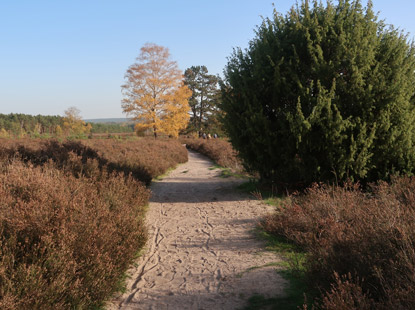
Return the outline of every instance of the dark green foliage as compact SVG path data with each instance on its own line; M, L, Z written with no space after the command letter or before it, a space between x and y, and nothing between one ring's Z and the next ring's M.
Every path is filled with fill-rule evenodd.
M119 133L134 132L134 125L132 122L131 124L127 123L98 123L90 122L91 126L92 126L91 131L91 133Z
M6 132L13 136L20 136L28 134L33 137L56 135L61 135L63 126L63 117L57 116L38 115L34 116L25 114L16 114L12 113L10 114L0 114L0 135ZM134 125L127 122L121 123L102 123L90 122L91 126L91 133L121 133L134 132Z
M222 108L226 114L224 122L232 143L240 155L248 169L259 172L263 179L290 185L303 186L315 181L326 181L351 179L365 182L380 179L388 179L390 175L399 173L412 174L415 166L414 129L415 114L414 109L415 69L414 47L399 30L385 27L373 12L371 1L365 9L359 1L340 0L337 5L304 1L284 16L274 12L274 19L266 19L257 31L247 50L235 50L225 70L225 80L222 86Z
M214 75L208 74L208 70L206 66L193 66L185 70L184 79L185 85L192 91L192 95L189 100L189 104L191 108L191 119L189 125L190 131L199 131L222 134L220 123L218 120L219 115L221 114L218 108L220 92L218 87L219 77Z
M12 114L0 114L0 130L3 129L8 132L14 135L19 135L23 133L29 133L42 135L45 134L56 134L57 126L62 126L63 121L61 116L47 116L39 115L35 116L24 114Z

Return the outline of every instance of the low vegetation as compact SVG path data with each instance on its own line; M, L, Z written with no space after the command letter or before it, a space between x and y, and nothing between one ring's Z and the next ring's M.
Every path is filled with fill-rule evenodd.
M139 252L146 240L146 232L143 225L145 207L148 203L149 193L143 182L148 183L150 178L187 159L186 150L176 141L149 141L144 139L134 142L125 143L118 141L88 141L89 146L78 142L68 142L25 140L0 140L0 305L0 309L95 309L116 290L120 288L122 275Z
M125 140L99 139L84 140L82 143L96 150L99 155L109 161L109 168L118 171L122 171L126 173L131 173L146 184L150 183L152 179L167 172L168 169L176 166L177 164L187 162L188 158L187 151L178 140L172 139L162 139L146 138L133 141Z
M267 231L299 246L306 251L305 272L310 284L323 292L320 300L315 303L314 308L322 309L410 309L415 302L415 236L415 179L407 177L393 179L390 184L382 183L371 186L369 191L363 192L356 184L342 187L323 185L316 185L307 190L305 194L291 196L281 202L276 212L265 220L264 226Z
M194 150L208 157L214 161L219 165L223 167L230 168L235 171L239 172L243 171L243 167L240 161L237 156L237 152L233 149L232 145L228 141L221 139L204 139L186 138L182 138L181 142L185 143L187 148Z

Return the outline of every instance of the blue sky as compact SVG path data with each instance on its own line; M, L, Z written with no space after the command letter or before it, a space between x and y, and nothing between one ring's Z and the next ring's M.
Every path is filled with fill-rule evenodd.
M18 113L52 115L61 115L69 106L77 106L84 118L99 118L122 117L120 86L123 82L124 73L135 60L143 44L150 42L168 47L174 59L182 70L194 65L206 65L211 74L221 74L234 47L247 47L249 40L255 36L254 29L261 21L261 16L271 17L273 1L278 12L286 13L296 0L212 0L208 1L186 0L171 1L151 0L81 0L0 0L0 113ZM409 33L412 38L415 33L415 0L373 0L375 11L380 11L380 17Z

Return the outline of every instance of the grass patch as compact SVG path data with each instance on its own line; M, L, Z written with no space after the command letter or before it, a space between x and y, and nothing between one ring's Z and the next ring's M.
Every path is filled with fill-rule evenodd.
M243 275L257 269L261 269L262 268L275 266L276 267L282 266L281 262L274 262L259 266L255 266L251 267L240 273L235 276L238 278L242 278Z
M210 170L223 169L225 168L217 164L215 164L207 169L209 169Z
M278 237L270 234L261 228L257 228L255 232L256 236L261 239L266 241L266 249L269 251L274 252L286 259L292 258L294 254L305 256L305 254L297 245L282 237Z
M267 186L259 183L257 179L251 178L250 177L249 181L242 184L238 186L238 189L243 192L250 194L260 200L263 200L266 204L278 206L281 200L285 199L286 195L279 193L271 186Z
M220 177L223 178L227 178L231 177L238 178L247 178L249 177L245 174L243 174L232 171L232 169L228 168L223 168Z
M308 291L308 287L305 275L305 268L304 264L306 260L306 254L304 250L289 240L281 236L273 235L265 231L262 227L258 227L254 232L256 236L266 242L266 250L276 253L283 258L283 261L272 264L281 268L277 271L288 283L284 290L284 295L268 298L261 295L255 295L249 298L246 306L243 310L256 310L263 309L272 310L276 309L281 310L292 310L297 309L303 305L305 292L307 292L307 296L314 296L316 295ZM262 200L268 205L277 206L287 197L282 195L276 196L274 191L269 188L261 187L256 180L251 180L240 185L238 189L244 192L249 193ZM259 267L253 267L252 269L261 268Z
M268 205L277 206L281 203L284 198L285 197L277 197L271 196L264 200L264 202Z
M174 170L178 167L176 166L174 167L172 167L168 168L166 172L161 175L157 176L154 179L153 177L153 181L161 181L166 177ZM186 172L188 172L187 170Z
M249 177L247 174L241 173L236 172L230 168L219 166L221 165L215 164L213 166L208 168L210 170L217 170L217 169L221 170L221 175L220 173L219 177L224 178L234 177L237 178L247 178Z
M243 310L258 310L262 309L273 310L295 310L299 309L302 305L304 301L304 291L307 290L307 286L303 278L299 277L297 274L292 272L293 271L288 269L286 270L279 271L279 273L283 278L287 280L289 284L284 290L284 295L282 296L271 298L267 298L261 295L254 295L248 299L248 304Z
M244 310L258 310L262 309L273 310L294 310L303 305L304 299L304 294L308 289L304 272L305 252L301 250L298 246L281 237L276 237L269 234L260 228L255 231L256 236L261 239L266 241L266 249L275 253L283 257L283 261L271 264L267 264L267 266L278 266L283 268L277 271L288 283L284 290L284 295L271 298L267 298L261 295L254 295L248 299L248 303ZM261 267L260 266L251 268L247 272Z

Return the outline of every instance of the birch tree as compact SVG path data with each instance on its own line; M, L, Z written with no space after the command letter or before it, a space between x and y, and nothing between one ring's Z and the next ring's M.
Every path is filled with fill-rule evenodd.
M147 42L141 49L141 53L137 58L137 62L131 65L128 69L125 75L125 83L122 87L123 98L122 103L123 111L137 121L135 128L137 132L149 130L153 132L155 138L161 133L176 137L182 129L186 128L190 117L189 113L190 109L188 99L191 95L191 91L183 83L183 76L176 62L171 60L168 48Z

